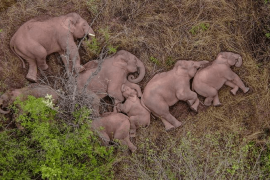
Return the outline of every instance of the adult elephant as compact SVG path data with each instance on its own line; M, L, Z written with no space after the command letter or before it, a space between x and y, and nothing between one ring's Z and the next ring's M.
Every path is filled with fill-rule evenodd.
M145 74L145 67L141 60L140 60L135 56L129 52L124 50L117 51L117 53L110 57L106 58L102 64L101 68L97 75L93 76L87 88L87 89L92 91L97 94L101 98L102 98L108 95L114 98L116 104L125 100L122 94L121 89L122 85L125 84L130 87L134 89L138 92L138 96L141 97L142 94L141 89L136 83L140 82L143 78ZM84 65L86 71L81 72L78 77L78 89L83 89L88 79L97 69L97 61L90 61ZM134 73L138 71L140 75L136 78L129 73Z
M232 88L231 92L234 96L240 87L243 91L245 93L249 91L249 88L244 86L244 84L237 74L232 71L230 67L233 66L240 67L242 64L242 57L238 54L230 52L222 52L217 55L217 59L213 61L211 65L198 71L195 76L192 84L192 88L199 94L206 97L204 104L208 106L212 105L212 100L214 106L221 106L218 95L218 91L224 84Z
M169 130L175 127L176 128L182 125L174 116L170 114L169 110L169 106L173 105L180 100L187 101L190 106L192 110L197 111L197 107L199 103L199 100L196 93L190 90L190 80L196 73L198 68L209 62L207 61L192 61L180 60L176 62L176 63L173 69L167 72L163 72L155 75L148 83L145 88L141 101L142 105L149 109L153 114L161 119L164 125L166 130Z
M95 35L92 29L88 24L86 20L76 13L69 13L69 14L51 18L52 17L41 17L32 19L23 24L16 32L11 39L10 46L13 52L21 59L23 63L23 67L25 68L25 64L22 58L26 60L29 64L29 68L28 73L26 77L29 81L36 82L37 80L37 65L41 70L45 70L49 67L46 63L46 56L55 52L59 52L65 65L69 64L69 69L73 65L76 71L80 72L84 70L83 66L80 65L80 57L78 53L78 49L74 41L76 39L84 37L87 34L91 36L95 36ZM66 61L75 62L75 64L69 63Z

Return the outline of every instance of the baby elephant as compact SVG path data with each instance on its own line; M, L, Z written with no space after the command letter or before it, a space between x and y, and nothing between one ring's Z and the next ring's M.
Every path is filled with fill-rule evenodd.
M116 139L120 140L120 143L128 146L128 147L133 153L137 148L130 140L129 132L130 130L130 123L129 118L125 115L121 113L109 113L104 116L100 117L99 119L93 120L92 124L92 128L97 131L99 135L104 141L106 145L109 145L109 141Z
M136 133L136 128L141 127L149 126L150 122L150 112L143 107L140 100L137 95L137 91L134 89L130 88L130 87L123 84L121 90L123 94L123 95L126 99L125 103L123 104L118 104L117 107L118 111L126 113L130 118L130 125L131 123L130 131L130 135L131 137L135 137Z
M10 105L15 101L17 97L19 97L21 101L26 101L29 95L36 97L36 98L45 97L47 94L52 95L53 103L54 103L57 101L58 97L58 95L56 91L49 86L45 85L40 85L35 83L20 89L10 90L9 90L2 95L1 94L0 101L0 113L5 114L9 113L9 111L2 110L4 109L2 108L6 108Z
M199 94L206 97L204 104L208 106L212 105L212 100L214 106L221 106L218 95L218 91L224 84L232 88L231 92L234 96L240 87L243 91L245 93L249 92L249 88L245 86L237 74L233 72L229 67L234 65L239 68L242 64L242 57L238 54L230 52L221 52L213 62L211 65L199 70L196 74L193 81L192 88Z

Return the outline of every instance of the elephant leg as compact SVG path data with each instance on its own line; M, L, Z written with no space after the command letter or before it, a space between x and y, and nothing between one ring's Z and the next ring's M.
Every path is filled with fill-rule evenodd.
M221 106L222 105L219 100L218 94L214 97L213 101L213 105L216 106Z
M129 136L125 137L125 138L120 140L120 143L123 145L127 145L131 152L132 152L136 151L137 147L130 141Z
M35 61L36 60L30 59L26 59L29 64L29 67L28 72L26 76L26 79L32 82L37 82L37 65Z
M204 105L209 106L213 103L212 102L217 95L218 95L218 91L216 89L209 86L207 86L207 93L206 93L207 95L205 100L204 101ZM218 101L219 103L219 100Z
M177 92L176 95L179 100L182 100L187 101L187 102L192 110L196 112L197 112L198 104L199 106L199 100L196 93L192 91L188 90L187 91L181 92Z
M108 134L104 132L99 132L99 136L101 137L102 141L105 146L108 146L110 141L110 138Z
M234 88L229 91L234 95L236 95L237 90L238 92L239 87L230 81L226 81L225 84L226 85L232 88Z
M136 116L131 116L130 119L130 137L135 137L136 135Z
M233 80L231 81L234 83L242 89L244 93L247 93L249 90L249 88L244 85L244 84L237 74L235 74L235 76Z
M165 127L165 130L168 131L173 129L175 127L173 125L168 122L168 121L163 118L160 118L162 121Z
M46 50L43 46L37 46L35 49L35 54L37 65L41 70L47 70L48 68L48 66L46 62L47 51Z

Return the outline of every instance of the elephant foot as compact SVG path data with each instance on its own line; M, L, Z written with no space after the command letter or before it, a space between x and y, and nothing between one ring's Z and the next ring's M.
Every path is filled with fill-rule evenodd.
M197 108L198 107L195 107L191 106L191 108L190 106L191 110L197 113L198 113Z
M222 104L220 103L216 103L218 104L212 104L216 107L222 106Z
M236 95L236 93L238 89L236 90L233 89L231 90L230 91L232 95Z
M39 68L44 71L48 69L48 65L46 64L42 64L44 65L40 65Z
M251 89L249 88L247 86L243 92L246 93Z
M37 82L37 77L29 74L27 74L26 79L30 81L31 82Z
M206 102L202 103L206 106L211 106L211 103Z
M80 73L86 70L84 66L80 65L80 66L75 67L75 71L78 73Z
M182 123L178 121L177 121L175 125L173 126L176 128L180 127L181 125L182 127Z
M193 103L191 103L191 100L188 100L187 102L189 106L192 106Z

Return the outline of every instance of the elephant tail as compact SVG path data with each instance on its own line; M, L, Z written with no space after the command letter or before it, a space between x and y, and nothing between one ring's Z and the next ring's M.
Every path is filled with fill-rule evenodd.
M23 67L25 70L25 65L24 61L16 52L14 45L14 36L13 36L10 43L10 47L14 54L18 57L20 57L18 58L22 61Z
M143 101L143 95L141 98L141 104L147 111L151 113L151 112L146 106Z

